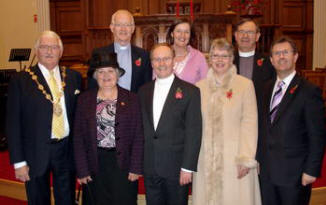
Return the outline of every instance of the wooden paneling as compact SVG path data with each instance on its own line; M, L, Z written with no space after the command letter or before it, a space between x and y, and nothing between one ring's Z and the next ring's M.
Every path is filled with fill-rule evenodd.
M64 42L65 52L62 61L70 63L74 60L78 59L79 63L88 59L93 48L106 45L112 42L112 35L109 29L112 14L118 9L127 9L132 12L135 12L136 7L140 7L140 12L144 15L164 14L166 10L166 2L173 0L77 0L50 0L51 9L50 7L51 28L59 33ZM313 0L265 0L263 7L263 16L257 19L259 23L267 25L280 25L281 33L294 38L300 48L300 55L297 68L311 68L312 64L313 11ZM226 11L228 5L232 0L219 1L215 0L195 0L193 1L201 3L201 13L222 13ZM156 39L148 37L147 40L152 39L153 42L143 43L145 44L152 44ZM218 30L214 33L209 35L219 36ZM268 51L265 46L262 50ZM264 45L267 39L263 39ZM183 2L188 0L179 0ZM74 49L80 49L75 52ZM240 19L238 14L237 19Z

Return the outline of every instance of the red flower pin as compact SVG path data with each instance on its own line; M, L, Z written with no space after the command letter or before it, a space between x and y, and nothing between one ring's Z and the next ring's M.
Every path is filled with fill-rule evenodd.
M175 94L175 98L178 99L182 99L183 97L183 93L181 88L179 87L178 87Z
M231 89L226 93L226 97L229 99L231 99L233 94L232 89Z
M135 61L135 65L139 67L140 65L141 67L141 58L139 58Z
M264 58L261 58L257 60L257 64L258 66L262 66L263 64Z
M295 86L291 88L289 92L291 93L289 94L293 94L297 88L298 86L299 85L295 85Z

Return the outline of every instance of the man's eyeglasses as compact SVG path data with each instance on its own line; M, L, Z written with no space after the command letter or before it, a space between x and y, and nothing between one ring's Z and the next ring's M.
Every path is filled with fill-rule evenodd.
M286 56L287 56L292 52L294 51L288 50L280 50L282 51L278 51L272 52L273 57L274 56L276 56L280 57L281 55Z
M248 30L238 30L237 32L241 34L242 35L247 34L248 35L252 35L256 34L256 31Z
M117 27L130 27L135 25L133 24L126 24L114 23L113 25Z
M42 51L48 51L49 49L52 50L59 50L60 48L60 46L56 45L51 45L53 46L47 45L40 45L38 48Z
M164 62L165 63L173 59L171 58L173 57L164 57L162 58L152 58L152 61L156 63Z

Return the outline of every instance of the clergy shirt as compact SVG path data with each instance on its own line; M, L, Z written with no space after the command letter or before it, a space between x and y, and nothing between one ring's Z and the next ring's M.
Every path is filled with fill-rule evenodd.
M166 78L160 79L161 78L156 78L155 82L153 98L153 117L154 129L156 130L165 102L170 89L172 84L175 77L174 74L172 74Z
M63 110L64 124L64 138L68 136L70 131L69 124L67 116L64 92L62 96L60 99L60 104ZM53 71L54 71L54 77L58 86L58 89L61 90L62 86L61 82L61 78L59 66L56 66ZM41 72L47 83L49 85L50 72L49 71L46 67L39 63L38 64L39 69L40 67ZM27 165L27 162L25 161L21 161L23 162L14 163L14 168L17 169L26 165ZM56 138L56 137L52 132L51 135L51 139ZM40 92L42 91L36 90L36 92Z
M270 103L270 107L272 106L272 102L273 98L274 95L277 90L277 86L280 81L283 81L285 83L282 88L282 95L281 99L282 99L287 89L290 84L296 73L296 71L293 71L292 73L283 79L280 79L277 75L277 79L274 85L273 91Z
M253 68L254 64L254 58L255 50L248 52L243 52L239 51L239 74L249 79L252 79Z
M114 46L115 52L117 55L117 60L119 64L119 66L125 70L125 74L119 78L118 82L119 86L120 86L130 91L131 87L132 73L132 65L131 48L130 44L126 46L121 46L120 44L116 43L114 43Z

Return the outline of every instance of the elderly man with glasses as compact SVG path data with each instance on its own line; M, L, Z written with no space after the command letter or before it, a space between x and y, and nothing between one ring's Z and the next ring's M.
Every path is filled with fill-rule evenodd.
M95 49L92 54L92 56L97 55L101 53L110 53L114 52L117 53L118 61L119 65L125 70L125 74L120 78L118 83L121 87L126 89L132 92L137 92L140 86L152 79L152 71L148 52L141 48L131 45L132 35L135 29L135 25L133 16L129 11L125 10L118 10L112 15L110 27L114 39L113 43L107 46ZM95 80L91 78L88 78L88 87L91 88L97 87L97 84Z

